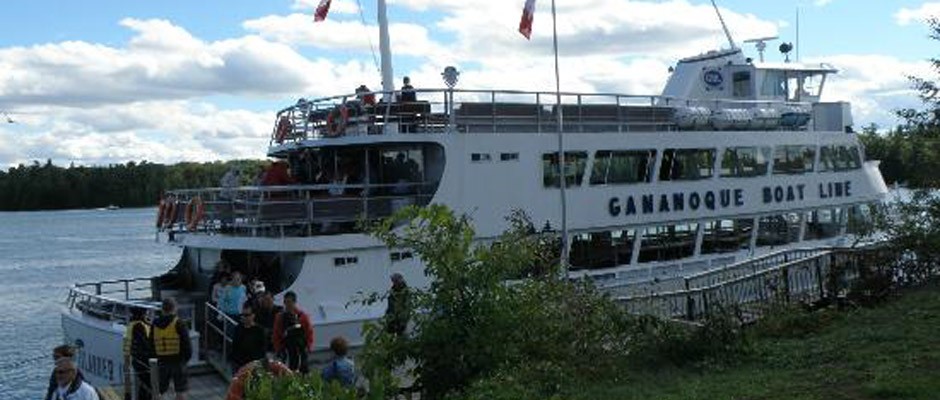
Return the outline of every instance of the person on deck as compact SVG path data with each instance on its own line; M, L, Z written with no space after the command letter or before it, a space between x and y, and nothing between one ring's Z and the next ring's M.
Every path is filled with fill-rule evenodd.
M260 295L258 300L255 319L258 325L262 327L265 331L266 351L274 351L272 339L274 325L276 317L282 310L282 307L276 305L274 301L273 294L269 292L265 292Z
M127 325L124 340L124 363L128 373L132 368L137 392L136 399L141 400L152 399L152 389L150 385L150 378L149 359L154 356L151 335L151 326L146 319L145 309L141 307L132 307L130 319ZM129 386L124 392L129 394Z
M152 333L153 347L158 362L159 376L159 391L161 395L168 391L171 378L176 394L176 400L184 400L188 387L188 378L186 366L192 355L189 333L185 323L177 315L177 304L173 298L165 298L162 302L162 315L153 322Z
M403 85L401 88L401 93L399 97L399 102L405 103L406 102L417 102L415 88L411 85L409 76L405 76L403 79Z
M370 92L372 91L364 84L357 87L355 91L358 99L363 106L376 106L376 101L375 94Z
M309 351L311 351L314 340L314 331L308 315L296 305L297 297L293 291L288 291L284 296L284 310L275 319L272 338L275 351L284 359L292 370L306 374L308 370L307 360Z

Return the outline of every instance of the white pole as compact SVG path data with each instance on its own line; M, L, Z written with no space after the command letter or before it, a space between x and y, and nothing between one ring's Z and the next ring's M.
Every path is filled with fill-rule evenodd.
M564 149L563 124L563 117L560 87L560 77L558 51L557 24L555 0L552 0L553 40L554 60L556 87L557 119L557 127L558 149L559 171L561 210L561 222L562 226L561 241L561 252L560 263L567 274L568 256L568 239L567 218L566 195L566 170Z
M393 72L391 56L389 31L388 25L386 0L377 0L378 7L377 18L379 23L381 63L382 75L382 89L385 93L383 97L387 96L386 101L392 101L391 95L395 89L393 78Z

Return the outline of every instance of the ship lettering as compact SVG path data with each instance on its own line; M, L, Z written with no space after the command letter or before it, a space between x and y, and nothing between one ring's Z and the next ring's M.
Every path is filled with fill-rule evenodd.
M839 182L830 182L826 184L819 184L819 196L821 199L851 197L851 181L841 181Z
M637 202L639 202L639 212L645 214L679 212L687 210L692 211L703 209L711 211L745 206L743 189L721 189L723 190L698 192L662 194L658 195L651 194L637 195L630 195L622 197L611 197L608 202L608 211L611 216L632 216L638 214Z
M804 200L805 196L805 184L800 184L796 185L774 186L763 187L763 204L778 203L800 201Z

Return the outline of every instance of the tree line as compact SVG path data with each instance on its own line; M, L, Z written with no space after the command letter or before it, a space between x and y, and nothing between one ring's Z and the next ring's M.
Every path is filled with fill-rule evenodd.
M48 159L44 164L36 161L29 165L22 164L0 172L0 211L20 211L94 208L112 205L123 207L140 207L156 205L165 190L219 186L219 181L227 170L236 167L244 171L243 179L250 180L263 164L262 160L242 160L200 163L186 162L170 165L142 161L102 166L56 166Z

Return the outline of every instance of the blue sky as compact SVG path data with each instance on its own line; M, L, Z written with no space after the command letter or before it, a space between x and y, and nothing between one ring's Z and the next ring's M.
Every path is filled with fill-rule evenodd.
M301 97L343 94L363 82L376 89L380 85L370 46L376 47L374 0L360 0L365 9L360 17L356 0L335 0L328 21L314 25L311 12L318 0L206 0L202 1L18 0L6 2L0 27L0 108L18 121L0 126L0 166L50 158L57 163L99 164L144 159L163 162L263 157L275 110ZM940 14L940 1L906 0L718 0L736 40L774 34L795 42L795 10L801 9L801 54L804 61L833 63L843 73L828 86L827 99L853 101L856 124L895 125L892 109L916 105L904 76L931 74L925 60L936 55L937 42L928 39L924 18ZM532 42L514 32L524 0L389 0L396 79L408 73L418 85L439 87L439 72L445 64L461 68L461 87L549 90L554 86L551 73L549 1L539 0ZM726 44L708 0L558 0L563 90L656 94L662 88L668 67L677 59ZM767 58L780 57L772 50Z

